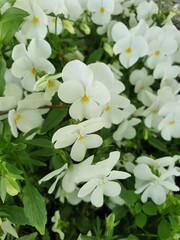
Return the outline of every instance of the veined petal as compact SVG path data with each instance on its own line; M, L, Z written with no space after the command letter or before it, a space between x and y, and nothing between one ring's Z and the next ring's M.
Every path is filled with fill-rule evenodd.
M84 91L83 87L81 83L77 81L70 81L69 79L69 81L62 83L59 88L58 93L59 98L64 102L69 103L73 103L82 97L84 93Z
M97 187L93 192L91 195L91 202L94 206L99 207L101 207L103 204L103 199L104 201L103 196L103 188L101 187Z
M99 179L95 178L97 179L92 179L82 186L79 191L78 196L79 198L83 198L91 193L97 186L99 182Z
M119 183L111 181L107 181L103 186L103 191L104 195L111 197L115 197L119 195L121 191L121 187L120 187Z

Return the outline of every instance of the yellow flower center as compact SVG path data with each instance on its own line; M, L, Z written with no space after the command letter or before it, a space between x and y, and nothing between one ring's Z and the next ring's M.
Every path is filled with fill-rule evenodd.
M155 50L154 54L156 55L154 56L159 56L160 55L160 51L159 50Z
M51 21L52 23L56 23L56 18L52 18Z
M34 76L37 72L37 69L36 69L33 67L31 71L33 75L34 73Z
M104 13L105 11L105 10L102 6L99 10L100 13Z
M110 106L107 105L104 109L104 111L109 111L110 110Z
M151 112L152 114L156 114L157 113L157 109L153 108L155 109L152 109Z
M36 25L39 21L39 18L35 16L33 17L33 21Z
M47 86L49 87L47 88L52 88L54 86L54 82L49 80Z
M169 122L170 126L171 125L175 124L175 122L176 121L172 120L170 121Z
M87 102L89 99L89 97L85 95L81 98L82 103L83 102Z
M130 47L128 48L124 51L128 54L129 54L133 51L132 50Z
M86 137L84 135L80 135L79 138L79 140L82 140Z
M144 88L143 84L140 88L140 90L144 90L145 86Z
M18 121L16 122L20 121L21 117L21 115L20 114L16 114L15 117L15 121Z
M148 16L144 19L147 21L151 20L150 19L150 16Z

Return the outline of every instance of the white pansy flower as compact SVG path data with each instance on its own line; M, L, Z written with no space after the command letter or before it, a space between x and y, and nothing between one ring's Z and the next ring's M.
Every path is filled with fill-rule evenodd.
M84 8L84 5L83 0L79 1L81 0L65 0L65 4L67 9L68 15L70 20L74 20L74 21L78 19L82 14L84 11L83 6Z
M33 91L34 83L35 85L36 74L40 71L44 71L51 74L55 72L55 68L54 67L47 59L51 54L51 48L49 44L49 43L44 40L38 39L32 39L30 43L27 49L27 51L24 44L19 44L15 46L12 53L12 57L14 61L12 65L12 74L18 78L22 79L21 83L24 88L29 91Z
M18 128L21 132L26 133L33 129L41 126L43 122L43 119L38 111L38 110L33 109L29 109L15 110L13 109L9 111L8 116L8 120L13 136L16 137L18 136ZM29 139L33 137L36 134L32 134L29 138Z
M160 28L156 26L149 29L145 37L147 39L149 47L148 57L146 63L149 68L154 69L155 67L159 62L166 61L167 58L173 56L173 55L176 51L178 46L177 43L177 42L173 37L166 33Z
M147 98L146 92L149 91L151 92L152 91L150 87L154 82L153 76L149 75L148 74L146 69L144 68L143 68L139 70L135 70L131 73L130 78L130 83L135 86L134 91L137 95L138 100L145 102Z
M169 141L173 138L180 138L180 111L178 112L173 114L173 113L168 114L164 119L162 119L158 126L158 130L161 131L161 135L165 140Z
M88 149L95 148L99 147L102 143L102 139L99 135L95 134L90 134L97 131L104 127L104 122L103 118L99 117L100 118L96 118L88 120L76 125L70 125L62 128L55 132L52 139L55 148L63 148L69 146L73 144L70 155L71 155L72 159L76 161L82 161L85 156L87 148Z
M156 96L150 93L149 95L152 101L152 102L148 108L144 111L143 115L145 116L145 121L144 119L145 125L149 128L154 128L156 131L158 128L158 126L160 122L163 118L162 116L158 114L159 111L162 106L169 101L171 101L175 98L175 94L173 93L171 88L167 87L162 87L164 88L159 89ZM164 97L165 95L166 97L166 98Z
M37 82L35 83L34 87L34 91L41 91L45 90L44 97L49 100L51 100L51 99L58 90L59 86L60 86L60 82L57 79L62 75L60 74L52 75L52 76L48 74L44 75L43 77L39 78Z
M125 68L129 68L130 67L137 62L139 58L143 57L147 54L148 50L148 46L146 41L144 37L140 35L135 34L128 30L128 28L123 23L119 22L113 26L112 31L112 37L115 42L116 42L113 48L113 50L116 55L119 54L119 59L121 63Z
M121 188L119 184L113 180L121 179L125 179L131 176L130 175L130 174L122 171L112 170L118 161L121 154L117 151L110 153L109 158L87 168L79 175L75 179L77 183L83 182L87 182L80 188L78 195L78 197L83 198L89 195L90 195L90 200L93 205L97 207L101 207L103 205L104 199L104 195L110 197L115 197L119 195L121 191Z
M137 19L139 20L144 19L148 25L150 25L154 22L153 21L152 17L153 15L158 13L158 8L157 4L153 1L148 2L146 1L144 2L142 2L138 5L137 10Z
M135 186L136 190L135 193L139 194L142 193L141 197L142 203L147 202L148 198L152 199L154 203L159 204L157 205L164 203L166 200L166 196L169 191L169 190L174 191L179 191L179 187L175 185L176 184L172 181L172 177L180 175L176 169L171 169L167 171L166 171L158 176L152 173L151 169L146 164L142 163L143 164L138 164L134 169L134 174L136 178L136 182Z
M99 25L104 25L109 23L111 19L111 14L113 13L115 4L114 0L109 1L105 0L88 0L87 9L92 13L92 17L91 18L93 22Z
M118 142L120 144L123 138L128 139L133 139L135 136L136 135L136 131L134 127L135 126L141 122L141 120L137 118L133 118L129 119L136 110L135 106L131 104L128 107L123 110L123 120L119 125L117 129L113 134L113 136L114 140Z
M30 15L26 17L25 16L24 21L21 27L21 30L24 36L29 39L37 38L41 38L41 39L45 38L45 37L47 33L47 29L48 19L46 15L39 5L35 2L37 1L27 0L28 1L21 0L17 0L13 6L24 10L28 12L29 14Z
M79 119L80 121L84 118L88 119L93 118L100 116L102 110L101 109L100 104L106 104L110 99L110 95L108 90L104 84L98 80L96 74L94 74L91 68L78 60L74 60L66 64L62 72L62 77L64 82L60 85L58 93L59 98L64 102L72 104L70 107L69 112L70 116L75 119Z
M49 1L41 0L37 0L38 4L43 10L46 14L54 13L55 16L62 14L64 14L64 16L67 16L67 9L65 4L65 0L53 0Z

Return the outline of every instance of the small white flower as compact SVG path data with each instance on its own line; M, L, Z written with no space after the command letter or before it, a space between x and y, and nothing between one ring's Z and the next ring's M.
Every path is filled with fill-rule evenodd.
M30 15L26 17L25 16L24 21L21 27L21 30L24 36L25 36L29 39L37 38L41 38L41 39L45 38L45 37L47 33L47 29L48 19L46 15L39 5L35 2L37 1L28 0L26 1L22 0L17 0L13 6L24 10L28 12L29 14Z
M84 182L86 182L80 189L77 197L84 198L89 195L90 195L90 199L92 204L97 207L101 207L102 206L104 201L103 197L104 195L110 197L115 197L119 195L121 191L121 189L120 184L112 180L123 179L130 177L130 174L125 172L114 170L112 170L118 161L121 154L117 151L110 153L109 158L87 168L78 176L75 179L77 183Z
M38 39L32 39L27 49L27 51L24 44L19 44L15 46L12 53L12 57L14 61L12 65L12 74L18 78L22 79L21 83L24 88L29 91L33 91L33 88L35 83L36 77L35 77L39 70L40 71L44 71L51 74L55 72L55 68L54 67L47 59L51 54L51 48L49 44L49 43L44 40Z
M146 92L147 91L151 92L152 91L150 87L154 82L153 76L149 75L148 74L146 69L145 68L141 68L143 69L133 71L130 76L130 83L135 86L134 91L137 95L138 100L145 102L147 97Z
M55 132L52 138L52 142L54 143L54 147L57 148L63 148L69 146L73 144L70 155L74 161L81 161L84 159L86 152L87 149L90 149L99 147L102 143L102 139L99 135L95 134L90 134L97 131L104 127L104 122L103 118L99 117L100 118L96 118L88 120L76 125L70 125L62 128Z
M115 55L120 54L119 59L121 63L125 68L129 68L130 67L137 62L139 58L143 57L147 54L148 50L148 46L146 41L144 37L140 35L134 34L131 30L130 32L126 26L123 23L119 22L113 26L112 31L112 37L115 42L116 42L113 48Z
M165 202L167 193L170 191L168 190L175 191L179 191L179 186L178 188L172 180L173 175L174 176L178 176L180 175L176 169L171 169L158 176L152 173L151 169L145 164L141 163L143 164L138 164L134 169L134 174L136 178L136 182L135 186L136 190L135 193L140 194L138 193L142 193L141 197L142 203L147 202L148 198L152 198L153 202L159 205Z
M158 13L158 8L157 4L154 1L146 2L147 1L140 3L138 7L137 8L137 19L139 20L144 19L149 26L153 23L152 15L153 17L153 15Z
M85 64L78 60L74 60L66 64L62 72L62 77L64 81L59 88L58 95L61 100L66 103L72 103L69 110L69 113L72 118L81 120L84 118L90 119L91 118L99 117L101 113L101 109L100 104L106 104L110 99L110 95L108 90L104 84L98 80L99 76L95 73L94 75L90 66L85 65Z
M9 111L8 116L8 120L13 136L16 137L18 136L18 129L24 133L26 133L33 129L34 128L40 127L42 125L43 119L38 111L38 110L33 109L29 109L17 110L17 111L13 109ZM29 138L29 139L31 138L36 134L32 134Z
M91 17L93 22L99 25L104 25L109 23L111 19L111 14L113 13L115 4L114 0L109 1L105 0L88 0L87 7L87 8L91 13L92 11L92 17Z
M45 90L44 97L49 100L51 100L51 99L58 90L59 86L60 86L60 82L57 79L62 75L60 74L52 75L52 76L48 74L44 75L43 77L39 78L37 82L35 83L34 87L34 91L41 91Z

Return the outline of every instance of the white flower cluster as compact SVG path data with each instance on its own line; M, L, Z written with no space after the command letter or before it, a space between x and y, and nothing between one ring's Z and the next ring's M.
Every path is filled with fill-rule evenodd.
M52 106L54 96L59 104L69 108L69 115L77 124L58 127L52 137L52 142L56 149L68 148L72 161L70 165L66 163L60 168L50 173L41 179L39 184L52 178L57 177L49 190L49 194L53 192L59 181L57 195L63 202L65 197L71 204L77 204L82 200L90 202L97 207L101 207L104 202L104 195L113 199L120 196L121 189L118 179L127 179L131 174L119 170L118 164L120 155L119 151L110 151L109 158L93 163L94 156L89 156L88 150L98 148L103 144L103 138L95 133L103 128L110 129L112 126L112 140L117 144L117 148L121 147L124 139L129 140L136 137L136 126L144 121L145 126L151 130L157 137L160 132L162 139L169 141L180 136L180 85L176 79L180 74L180 32L171 24L166 24L162 27L157 26L154 16L158 14L158 6L152 1L148 2L144 0L53 0L49 1L37 0L16 0L13 6L24 10L28 13L15 36L19 43L13 49L11 54L13 62L10 69L6 69L5 78L5 88L3 94L0 98L0 112L5 113L0 117L0 121L7 118L13 137L18 137L19 131L25 134L34 129L36 130L27 138L32 139L38 132L44 121L43 115L47 113ZM114 58L119 55L118 61L109 62L109 64L98 62L87 64L77 59L67 62L60 73L56 73L56 67L51 63L52 47L46 38L50 32L57 36L66 32L82 37L90 32L87 22L97 24L97 34L104 34L105 42L104 51ZM142 202L146 202L149 197L157 204L165 202L168 191L178 191L174 178L179 175L179 170L175 165L180 156L164 157L156 160L146 157L139 157L133 166L135 179L135 193L142 193L141 198ZM126 25L122 22L114 20L113 16L122 14L129 20ZM136 101L132 101L126 90L125 86L133 87ZM83 33L76 27L75 22L82 19L81 29ZM132 73L127 76L126 82L122 80L128 71ZM8 4L1 10L2 14L10 5Z

